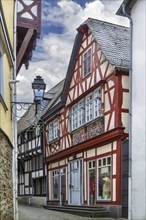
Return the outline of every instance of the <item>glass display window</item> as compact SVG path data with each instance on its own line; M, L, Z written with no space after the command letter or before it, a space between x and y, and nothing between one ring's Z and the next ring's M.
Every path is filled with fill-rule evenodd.
M111 157L104 157L106 158L99 159L98 162L98 188L97 186L98 192L98 200L111 200Z

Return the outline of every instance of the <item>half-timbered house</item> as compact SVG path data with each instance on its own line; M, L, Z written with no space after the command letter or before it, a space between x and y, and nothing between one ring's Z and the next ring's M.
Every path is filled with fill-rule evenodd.
M78 28L69 64L61 99L51 108L43 116L46 126L46 134L45 139L47 172L48 192L47 196L48 204L89 205L104 205L115 212L119 215L121 206L121 151L122 141L128 138L128 98L129 94L128 83L129 55L129 28L89 18Z
M46 205L46 194L47 190L46 183L46 170L44 160L43 139L43 135L44 123L41 119L41 117L49 107L53 105L54 101L58 99L58 97L62 90L64 84L64 80L59 83L59 84L55 86L45 93L45 97L37 107L37 115L36 112L36 105L31 105L18 122L18 180L18 189L19 201L25 203L29 204Z

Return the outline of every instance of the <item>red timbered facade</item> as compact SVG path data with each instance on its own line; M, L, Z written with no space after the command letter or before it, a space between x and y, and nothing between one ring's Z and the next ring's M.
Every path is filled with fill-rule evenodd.
M46 161L48 173L48 204L89 205L96 205L100 204L120 207L121 203L121 151L122 141L128 138L128 97L129 93L128 84L128 63L129 29L124 27L92 19L88 19L85 23L80 26L75 41L60 102L58 102L45 113L43 117L46 123L45 149L46 153ZM121 38L125 39L124 43L120 41Z
M30 61L32 57L32 50L34 50L36 45L36 39L40 36L41 26L41 0L33 0L29 1L25 0L18 0L17 7L17 75L23 63L27 69L28 67L29 63L29 59Z

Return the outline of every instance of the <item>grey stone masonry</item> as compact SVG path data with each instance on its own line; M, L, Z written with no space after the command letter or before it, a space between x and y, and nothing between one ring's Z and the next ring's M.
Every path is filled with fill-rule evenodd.
M0 220L12 220L13 218L13 190L12 173L12 146L8 138L0 129Z

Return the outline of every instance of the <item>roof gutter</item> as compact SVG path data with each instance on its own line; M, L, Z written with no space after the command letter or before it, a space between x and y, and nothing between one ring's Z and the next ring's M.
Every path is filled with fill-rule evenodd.
M128 178L128 219L131 220L132 218L132 209L131 207L132 197L131 193L132 189L132 177L131 173L132 159L132 53L133 35L133 21L130 15L126 11L126 1L124 1L122 5L122 11L125 16L129 19L130 23L130 61L129 78L129 161Z

